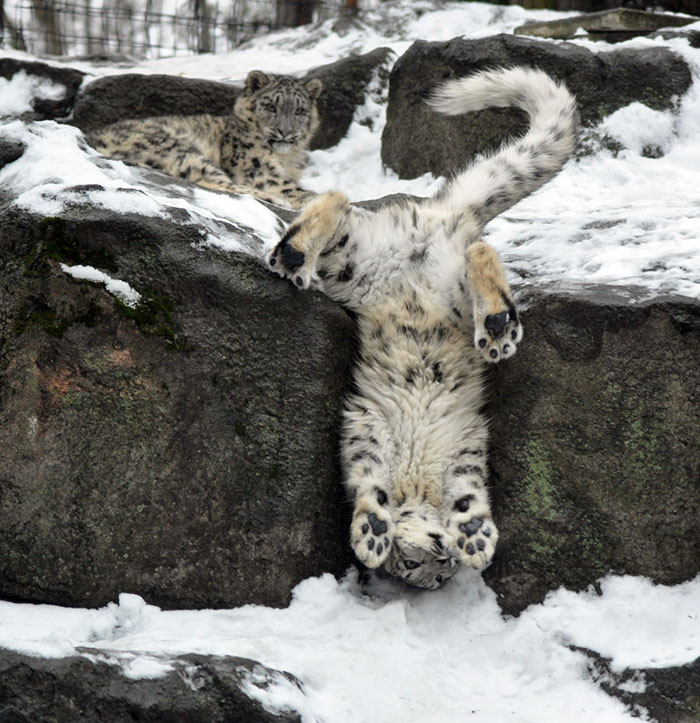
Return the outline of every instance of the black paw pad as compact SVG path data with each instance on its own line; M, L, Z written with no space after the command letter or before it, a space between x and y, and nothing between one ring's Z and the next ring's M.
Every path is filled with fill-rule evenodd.
M295 249L291 246L287 244L284 244L281 249L281 254L284 262L288 269L294 270L300 267L304 262L305 254Z
M370 513L368 516L368 520L370 525L373 533L376 537L387 532L388 527L386 522L382 521L377 518L376 514Z
M381 490L377 490L377 500L380 505L385 505L387 501L387 495L385 491L380 489Z
M471 502L474 497L471 495L467 495L457 500L454 504L454 508L460 512L466 512L469 508Z
M484 322L485 328L495 337L502 335L509 318L508 311L504 311L497 314L487 316Z
M458 525L458 529L465 534L469 536L473 535L478 531L484 521L481 518L475 517L468 522Z

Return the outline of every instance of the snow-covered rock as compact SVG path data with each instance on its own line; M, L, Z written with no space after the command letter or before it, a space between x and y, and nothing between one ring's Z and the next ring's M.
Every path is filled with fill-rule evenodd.
M176 113L182 115L205 113L224 115L230 113L241 87L229 83L159 74L154 75L129 73L121 75L108 75L87 84L77 99L71 121L85 132L127 118L139 118ZM324 88L318 102L320 126L311 143L311 148L328 148L338 143L345 135L352 121L356 108L364 103L369 87L377 73L383 73L385 80L389 70L386 65L391 54L388 48L379 48L366 54L353 56L309 70L303 77L305 81L314 78L322 80Z
M681 56L663 47L627 48L597 52L569 43L557 44L518 36L502 34L478 39L455 38L446 42L416 41L394 65L391 71L386 123L382 137L382 161L403 178L414 178L428 172L446 176L457 171L476 154L487 152L501 144L504 138L522 134L526 126L525 113L510 109L489 109L463 117L446 117L433 113L424 101L441 81L450 77L457 77L495 66L524 65L541 69L557 79L563 81L575 96L584 132L588 131L613 112L637 100L655 110L671 109L691 85L691 74L687 64Z

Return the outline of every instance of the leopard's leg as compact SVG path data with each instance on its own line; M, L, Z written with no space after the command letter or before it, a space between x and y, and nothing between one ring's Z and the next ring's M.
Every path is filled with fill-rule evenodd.
M300 288L308 288L316 261L319 256L341 230L349 209L349 201L343 194L336 192L328 192L317 197L309 203L305 205L297 219L290 225L281 240L270 253L267 260L272 269L281 276L289 278Z
M344 465L344 484L353 503L353 515L350 531L350 542L357 558L369 568L378 568L386 559L392 547L395 529L392 513L394 502L380 448L371 428L365 424L360 425L356 423L353 427L352 434L344 439L342 445L342 453Z
M487 362L494 363L513 356L523 336L523 329L508 285L503 267L496 251L489 245L483 242L477 242L467 248L468 273L474 323L474 341L477 348Z
M443 519L446 528L455 540L461 560L465 565L476 568L482 568L489 563L495 551L499 531L493 521L488 494L485 483L486 471L486 439L484 422L484 433L481 438L464 441L464 447L457 452L443 482Z
M203 176L196 180L192 179L198 185L208 189L218 191L240 195L249 195L261 200L280 206L287 208L293 207L289 200L284 196L265 189L259 189L234 183L227 175L212 165Z
M281 195L285 198L291 207L295 209L301 209L308 203L318 196L313 192L305 190L297 186L290 184L286 184L281 187L280 191Z

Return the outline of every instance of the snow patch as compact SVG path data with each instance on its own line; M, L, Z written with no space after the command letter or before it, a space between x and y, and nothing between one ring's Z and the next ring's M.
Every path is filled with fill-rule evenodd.
M27 74L23 69L13 75L10 80L0 77L0 97L3 101L0 105L0 117L20 115L33 110L33 101L40 99L59 100L65 97L67 88L63 85L34 75Z
M103 272L93 267L82 265L75 265L71 266L61 263L60 266L63 271L78 280L89 281L94 283L103 284L108 292L115 296L125 304L130 307L135 308L141 300L141 295L127 283L121 280L114 279Z

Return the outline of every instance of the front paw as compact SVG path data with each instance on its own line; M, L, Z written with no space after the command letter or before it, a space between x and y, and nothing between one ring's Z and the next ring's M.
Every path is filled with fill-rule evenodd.
M523 338L523 329L514 306L511 302L508 308L496 313L482 316L475 315L475 345L487 362L495 363L513 356L517 350L517 346Z
M351 544L358 559L369 568L377 568L385 561L389 553L393 540L395 529L389 510L368 498L364 498L359 504L354 516L351 528Z
M297 287L307 289L311 283L312 265L306 263L307 259L305 253L295 248L290 242L294 235L295 226L293 224L280 241L268 255L267 262L271 269L284 278L288 278L294 282Z
M498 531L492 519L486 515L476 515L470 512L456 514L451 518L448 528L455 538L461 560L466 566L480 569L485 567L492 560L498 538Z
M345 196L336 192L329 192L317 197L305 205L297 219L291 224L278 244L268 255L267 262L272 269L281 276L291 279L299 288L308 288L311 282L312 274L318 256L337 233L342 222L348 213L349 203Z

